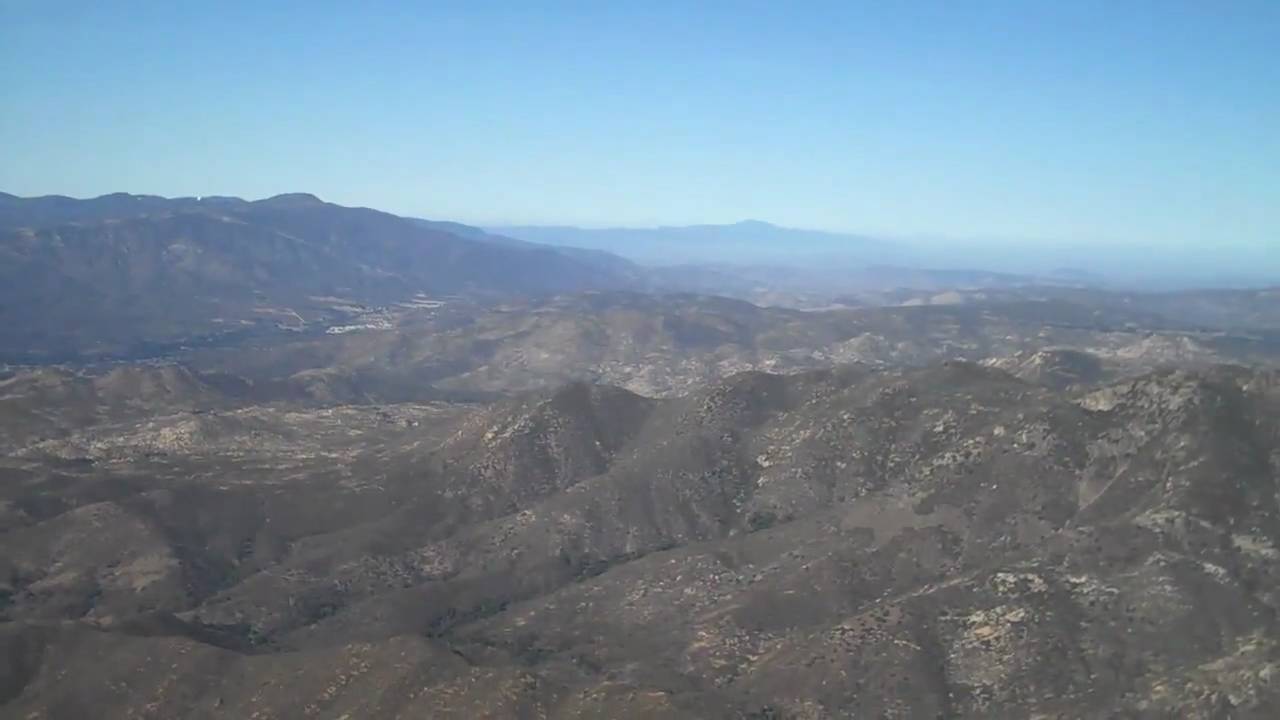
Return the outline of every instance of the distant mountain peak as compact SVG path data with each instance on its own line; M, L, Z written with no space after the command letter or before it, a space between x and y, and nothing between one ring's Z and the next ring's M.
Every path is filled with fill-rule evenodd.
M775 264L790 266L819 264L825 268L836 258L848 264L882 260L895 256L892 244L869 237L846 233L788 227L757 219L748 218L728 224L709 224L644 228L590 228L543 226L514 226L489 228L494 233L535 243L596 249L616 254L634 262L666 266L684 264L726 263L734 265Z
M324 204L324 201L311 193L286 193L273 196L265 199L259 202L267 204L274 204L279 205L283 204L298 205Z

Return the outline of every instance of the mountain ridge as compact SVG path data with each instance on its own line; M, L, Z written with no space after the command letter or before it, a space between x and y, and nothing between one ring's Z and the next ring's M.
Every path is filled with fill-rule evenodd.
M1266 717L1280 699L1261 675L1280 665L1275 639L1280 520L1274 489L1280 382L1274 373L1230 367L1162 371L1060 391L1056 378L1019 379L997 368L952 361L908 370L849 366L785 376L745 372L663 401L580 382L520 396L445 424L426 448L411 440L425 430L402 426L394 443L376 434L349 440L356 454L290 461L329 465L284 487L245 483L239 476L290 446L239 445L238 471L201 481L153 450L158 419L90 451L98 472L142 476L113 497L66 480L60 509L23 501L28 517L5 536L11 564L0 646L17 669L3 696L5 711L66 713L92 705L109 718L146 705L168 716L253 715L313 704L323 716L395 717L399 713L520 715L646 717L826 717L854 707L866 715L979 717L1128 712L1135 716ZM72 435L22 452L31 459L84 442ZM374 457L381 470L376 486L349 484ZM95 688L128 676L124 691L106 698ZM105 526L112 542L72 542ZM344 417L353 430L389 411Z
M572 246L603 250L644 264L671 265L694 263L773 263L787 265L811 263L820 258L846 263L871 264L894 256L895 248L892 243L861 235L789 228L758 220L745 220L730 224L706 224L641 228L585 228L570 226L494 226L487 229L496 233L543 244Z
M410 302L417 295L436 296L463 293L493 297L636 286L642 281L626 261L588 260L550 248L482 242L368 208L348 208L324 202L310 194L293 193L255 201L115 195L80 201L53 196L31 200L6 196L0 208L0 264L0 343L34 358L123 351L138 343L204 342L203 338L269 332L279 327L301 329L309 323L344 317L344 307Z

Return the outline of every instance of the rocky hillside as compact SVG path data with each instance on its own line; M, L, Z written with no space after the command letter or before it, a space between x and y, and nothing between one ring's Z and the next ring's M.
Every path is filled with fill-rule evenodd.
M1160 371L1118 381L1094 379L1092 362L1068 354L1013 361L1007 371L959 361L906 370L855 366L783 376L747 372L665 400L579 383L478 407L414 405L295 410L253 406L98 424L6 450L0 638L0 709L12 717L699 717L752 718L897 717L1273 717L1280 708L1277 611L1280 607L1280 376L1232 367Z
M723 287L717 274L645 270L598 251L547 248L451 223L413 220L293 194L260 201L115 195L90 200L0 198L0 477L0 716L20 718L565 718L1104 717L1272 718L1280 714L1280 374L1280 296L1268 290L1135 294L1031 285L1009 278L914 290L886 286L851 299L859 306L802 311L704 295L636 291ZM742 275L732 291L746 298L775 294Z

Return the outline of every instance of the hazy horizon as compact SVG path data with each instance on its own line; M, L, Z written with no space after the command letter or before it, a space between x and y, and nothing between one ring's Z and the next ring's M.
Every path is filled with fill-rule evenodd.
M1046 277L1080 272L1094 280L1137 289L1265 286L1280 285L1280 255L1263 248L1223 252L1221 247L1189 248L1130 245L1113 246L1066 241L883 234L788 226L753 217L732 222L683 225L512 225L473 223L474 228L538 243L606 251L645 266L679 265L768 266L825 271L878 266L941 270L981 271ZM146 194L171 198L232 197L251 202L277 197L270 196ZM279 195L311 195L326 203L335 201L301 190ZM460 222L454 217L420 217L431 221ZM120 191L72 200L83 200L130 193ZM70 197L60 192L43 197Z
M331 2L0 0L0 699L0 719L420 718L698 720L864 717L1280 718L1280 0L968 0Z
M536 9L475 4L455 8L386 2L357 10L324 5L227 3L214 14L189 7L0 2L0 78L8 91L8 111L0 117L0 187L18 194L96 195L121 190L169 195L226 194L255 197L305 189L332 201L479 225L653 226L764 220L781 225L896 237L1003 238L1026 243L1220 249L1258 254L1276 247L1280 223L1280 81L1280 5L1265 3L1070 4L974 3L900 5L817 3L785 8L768 4L596 6L556 3Z

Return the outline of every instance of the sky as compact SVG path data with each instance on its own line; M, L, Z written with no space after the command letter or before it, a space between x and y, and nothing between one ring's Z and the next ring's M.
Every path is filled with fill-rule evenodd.
M277 2L157 3L0 0L0 191L91 196L112 192L257 197L303 190L335 202L478 224L644 225L731 222L751 217L791 226L898 236L1192 249L1280 256L1280 1L1262 1L762 2Z

